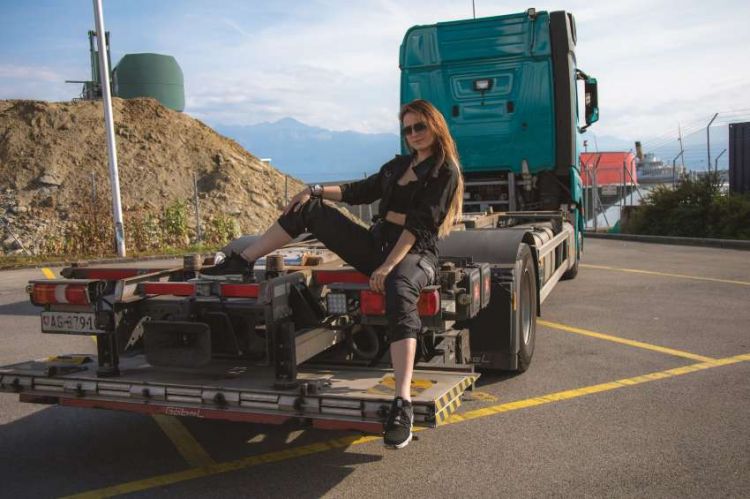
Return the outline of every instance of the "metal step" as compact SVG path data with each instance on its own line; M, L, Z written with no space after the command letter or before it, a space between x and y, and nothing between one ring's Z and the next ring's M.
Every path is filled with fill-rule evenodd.
M97 359L93 356L70 355L46 360L24 362L0 368L0 391L20 393L21 401L58 404L79 407L104 408L151 414L165 414L229 420L279 424L291 419L308 419L318 428L357 429L380 432L394 393L393 370L387 369L352 367L306 368L303 364L298 372L299 386L292 389L274 389L274 371L272 366L242 366L236 361L213 361L209 366L196 370L180 368L158 368L150 366L141 355L121 359L119 377L96 378ZM471 372L450 372L416 369L413 376L412 399L415 415L415 426L435 427L441 424L459 407L462 393L474 384L479 374Z

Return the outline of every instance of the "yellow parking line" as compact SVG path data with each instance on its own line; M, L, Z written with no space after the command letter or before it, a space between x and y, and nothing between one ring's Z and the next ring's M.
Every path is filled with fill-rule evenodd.
M730 280L696 276L682 274L668 273L628 268L623 268L599 265L584 264L580 264L581 267L593 269L616 271L651 275L676 278L695 280L739 285L744 286L750 286L750 282L744 281Z
M474 390L468 393L471 399L479 401L490 402L497 402L498 398L495 396L489 393L477 390Z
M124 483L71 496L68 498L102 498L141 491L161 486L165 486L197 478L205 477L252 467L261 464L272 463L356 445L379 441L382 437L353 435L336 439L243 458L238 460L198 467L182 471ZM580 397L687 374L750 360L750 353L671 369L576 389L563 391L523 400L495 405L450 416L445 424L453 424L498 414Z
M650 350L675 356L703 362L710 362L716 360L713 358L699 355L683 351L632 340L588 330L569 326L563 324L542 320L537 320L537 324L562 331L568 332L596 338L640 348Z
M501 404L468 412L463 414L456 414L449 416L446 424L456 423L520 409L543 405L558 401L567 400L584 396L657 380L678 376L716 367L728 365L750 360L750 353L738 356L715 360L652 373L644 375L576 389L558 392L542 396L505 404Z
M215 464L215 462L195 439L189 431L180 420L173 416L161 415L153 415L152 417L175 446L180 455L192 466L199 467Z
M244 469L258 465L277 462L336 449L346 448L350 446L381 440L381 437L352 435L328 441L310 444L244 458L237 460L200 467L126 483L70 496L67 498L85 498L90 499L112 497L118 495L136 492L153 488L172 484L196 478L205 477L237 470Z
M49 268L45 267L41 269L42 273L44 274L47 279L55 279L56 277L52 270Z

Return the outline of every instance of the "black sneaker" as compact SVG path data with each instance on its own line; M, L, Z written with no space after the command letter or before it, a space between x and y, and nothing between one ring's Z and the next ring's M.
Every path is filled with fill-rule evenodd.
M404 448L412 439L412 429L414 417L412 404L401 397L396 397L392 403L389 415L386 421L384 429L384 443L386 447L396 449Z
M246 260L238 253L232 252L220 263L211 267L200 271L201 275L212 276L237 275L241 275L245 281L252 281L254 262L250 262Z

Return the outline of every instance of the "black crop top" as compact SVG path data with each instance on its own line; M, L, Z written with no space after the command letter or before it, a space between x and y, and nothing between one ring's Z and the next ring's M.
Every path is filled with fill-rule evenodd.
M419 183L418 181L412 181L403 186L397 183L394 186L392 196L389 203L388 210L393 211L397 213L404 214L408 213L412 207L412 201L414 193Z

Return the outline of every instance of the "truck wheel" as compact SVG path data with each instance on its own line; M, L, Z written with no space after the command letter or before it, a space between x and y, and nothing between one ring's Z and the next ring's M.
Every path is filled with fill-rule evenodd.
M522 373L528 369L534 352L536 329L537 305L537 278L530 248L525 244L521 243L515 265L518 277L518 306L517 321L519 336L518 368L517 372Z
M576 249L576 254L575 259L574 266L572 267L561 276L561 280L569 280L573 279L577 276L579 268L580 256L580 250L582 243L582 236L580 231L578 231L578 243Z

